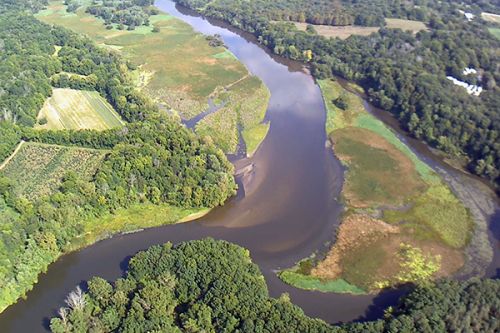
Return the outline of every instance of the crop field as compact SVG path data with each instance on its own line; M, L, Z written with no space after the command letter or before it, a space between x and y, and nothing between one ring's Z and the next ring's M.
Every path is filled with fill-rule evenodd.
M71 171L85 178L92 177L103 159L105 155L105 151L101 151L90 149L68 147L28 142L23 144L21 147L0 172L0 173L16 181L14 185L14 190L17 195L32 200L48 195L58 188L65 174Z
M88 129L103 130L124 125L124 123L110 104L95 91L85 91L63 88L55 88L52 95L46 101L38 116L39 121L45 119L46 123L37 125L36 128L56 130L61 129Z
M331 80L321 80L320 84L327 109L326 130L333 145L335 153L347 168L342 194L347 210L337 236L336 242L323 260L315 263L309 274L300 273L293 269L283 271L295 273L283 275L284 281L300 288L325 290L325 283L332 282L328 287L337 292L346 292L345 283L370 291L423 276L427 279L450 275L457 271L464 263L462 250L467 244L471 236L472 222L467 210L431 168L424 163L384 124L366 111L359 97L343 88L339 83ZM419 261L432 270L420 271L412 265L412 261ZM347 106L339 109L339 99ZM407 244L408 248L401 248L401 244Z
M317 33L325 37L336 37L342 39L346 39L352 35L357 35L366 36L378 31L380 27L351 26L341 26L319 25L313 25ZM386 26L389 28L396 29L409 30L415 33L419 31L427 29L424 23L420 21L407 20L401 19L388 19L386 21ZM307 23L293 22L298 30L305 31L308 25Z
M167 104L180 114L184 119L189 119L205 110L208 106L208 99L217 88L225 87L247 75L249 71L228 51L222 47L211 47L203 35L195 32L189 25L165 13L151 17L151 27L142 26L132 31L114 29L108 30L104 27L102 20L85 13L85 7L79 8L75 14L66 13L66 8L61 1L51 1L48 9L37 14L38 19L48 23L60 25L77 32L86 34L99 44L116 50L147 74L147 83L142 87L143 91L159 103ZM153 25L161 30L156 33L152 32Z

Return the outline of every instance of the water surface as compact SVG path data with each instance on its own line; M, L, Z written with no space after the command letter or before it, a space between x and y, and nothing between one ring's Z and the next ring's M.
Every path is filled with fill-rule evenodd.
M271 123L270 131L260 148L251 159L234 159L236 167L254 164L249 178L238 180L246 186L223 207L215 209L207 216L195 222L149 229L138 233L118 236L65 256L50 266L48 272L40 276L39 282L26 298L7 309L0 317L1 332L39 332L47 329L48 320L63 303L66 295L78 285L96 275L112 280L122 275L130 257L154 244L204 238L208 236L234 242L249 249L253 259L259 266L265 276L271 295L276 297L286 291L293 302L302 307L307 314L334 323L359 319L372 319L380 315L385 307L395 303L401 291L389 292L378 295L357 296L305 291L293 288L281 282L275 275L275 271L289 266L316 251L325 251L332 240L343 208L337 200L343 181L343 168L326 144L324 103L319 88L302 65L272 56L256 43L253 37L218 22L204 19L168 0L157 0L156 6L190 24L196 30L205 34L220 34L227 46L247 67L251 73L260 77L272 93L266 117Z

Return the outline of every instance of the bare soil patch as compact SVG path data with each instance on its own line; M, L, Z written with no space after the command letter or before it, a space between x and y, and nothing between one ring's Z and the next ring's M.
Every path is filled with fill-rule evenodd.
M330 250L324 260L311 270L311 275L324 279L336 279L340 277L342 272L341 261L346 252L360 244L377 240L381 238L386 238L389 234L399 233L399 227L388 224L380 220L375 219L365 214L352 214L345 218L338 230L337 240L334 245Z

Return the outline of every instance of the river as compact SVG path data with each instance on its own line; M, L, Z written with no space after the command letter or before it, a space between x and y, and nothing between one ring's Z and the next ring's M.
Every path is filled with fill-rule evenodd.
M276 270L287 267L316 251L325 251L332 240L342 212L338 199L343 181L343 168L326 144L324 103L319 88L303 66L271 55L250 36L218 22L206 20L168 0L156 0L156 6L190 24L196 30L205 34L220 34L227 46L252 73L260 78L272 92L266 118L271 124L269 133L259 149L250 159L232 158L237 168L252 164L251 172L238 181L241 185L237 196L198 221L150 229L131 234L117 236L63 257L49 267L47 273L41 275L33 290L28 293L27 299L21 300L4 311L0 316L1 332L42 332L48 329L48 321L64 303L65 296L78 285L97 275L112 281L122 275L130 257L152 245L208 237L234 242L249 249L253 259L263 272L271 295L275 297L286 291L293 302L303 308L308 315L321 318L332 323L363 319L373 319L381 315L384 308L395 303L402 292L396 291L375 295L359 296L303 291L284 284L275 275ZM496 261L491 269L496 270L500 265Z

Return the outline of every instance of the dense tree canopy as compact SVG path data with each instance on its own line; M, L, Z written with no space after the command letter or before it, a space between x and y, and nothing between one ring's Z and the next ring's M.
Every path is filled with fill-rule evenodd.
M0 14L0 98L0 160L5 160L21 140L71 146L105 149L105 158L91 179L72 173L64 175L60 188L54 193L30 200L17 194L13 189L17 180L8 178L0 173L0 217L2 228L0 235L0 306L2 310L21 296L36 282L37 275L61 254L73 248L74 241L81 237L86 222L138 203L163 204L186 208L210 208L221 204L236 191L232 167L223 153L208 140L201 139L170 116L159 111L153 102L136 90L131 81L127 64L115 53L98 47L89 39L59 27L53 27L38 21L26 9L32 10L33 6L23 7L21 2L16 5L3 4ZM65 130L53 131L33 129L37 115L46 98L52 94L52 87L65 87L98 91L127 122L124 127L101 131L87 130L75 131Z
M336 75L357 82L364 87L374 104L394 114L404 128L414 136L452 155L466 156L469 170L500 186L500 144L498 138L500 130L500 89L497 84L500 80L499 55L500 41L493 36L479 16L469 22L459 10L465 9L479 15L482 10L499 11L498 2L487 0L478 2L468 1L471 6L453 1L396 1L388 0L366 1L283 1L175 0L179 3L199 11L208 16L224 20L237 27L253 33L262 43L278 54L295 60L310 61L313 73L318 79ZM364 10L353 10L358 7L366 8L367 15L375 15L377 19L354 23L368 25L380 25L384 17L410 18L424 20L428 27L428 31L421 31L416 34L385 28L369 36L352 36L345 40L328 38L312 33L298 31L292 23L277 23L272 20L295 20L316 23L337 24L333 22L318 22L300 14L317 12L326 15L341 12L347 13L351 10L362 15ZM481 86L485 90L478 96L468 95L464 88L454 85L446 76L452 76L467 83ZM472 75L463 73L466 67L475 68L479 73ZM290 12L296 16L277 13Z
M88 293L83 293L79 288L67 297L67 307L60 308L59 317L51 319L52 332L150 332L154 331L171 332L246 332L250 333L305 332L451 332L494 332L500 328L498 320L500 305L500 280L473 280L464 282L442 281L435 285L420 286L402 299L398 307L388 311L384 319L372 322L331 326L320 320L309 318L284 295L278 299L270 299L264 279L256 265L252 263L247 250L228 242L207 239L185 242L174 247L169 243L139 253L130 260L128 272L125 276L112 283L96 276L88 282Z
M150 15L159 13L156 9L148 7L154 4L154 0L130 0L126 1L120 0L105 0L103 1L94 1L94 4L86 8L88 13L99 17L104 20L106 25L113 23L117 24L120 29L123 29L126 25L130 31L142 25L149 25L149 19ZM68 5L68 11L71 11L75 6Z

